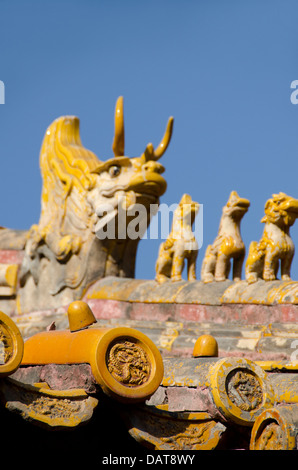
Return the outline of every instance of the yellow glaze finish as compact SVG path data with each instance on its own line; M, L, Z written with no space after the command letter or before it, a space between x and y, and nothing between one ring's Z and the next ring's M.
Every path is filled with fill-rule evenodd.
M298 429L298 404L295 405L285 405L266 410L257 418L252 429L250 444L250 450L297 450L297 445L296 441Z
M72 332L80 330L89 326L94 323L96 323L96 319L92 311L87 303L82 301L74 301L69 305L67 313L68 313L69 324L69 328Z
M37 334L27 340L24 345L24 355L21 365L89 363L94 377L97 382L106 393L122 401L143 401L157 390L163 376L163 363L160 353L152 341L139 331L129 328L120 328L110 329L89 328L74 332L66 331L50 331Z
M218 355L218 344L214 337L211 335L201 335L197 340L194 346L193 352L193 356L196 357L217 357Z
M40 165L43 183L41 201L41 213L39 223L32 226L27 235L24 258L20 271L17 305L22 313L45 308L55 308L82 298L86 290L95 280L111 275L133 277L137 245L141 235L134 238L130 237L128 228L130 223L133 231L137 212L133 210L138 203L146 209L146 217L142 218L145 229L150 222L150 204L158 205L160 196L166 191L167 183L163 176L164 167L157 161L167 149L171 139L173 127L173 117L169 118L163 138L156 148L150 143L139 157L130 158L124 155L124 131L123 98L117 100L115 114L115 134L112 147L114 152L114 157L104 161L99 160L95 154L82 145L79 129L79 119L74 116L63 116L57 119L48 127L43 140L40 155ZM111 233L106 237L107 230L112 226ZM121 243L116 243L120 237Z
M24 345L23 339L20 332L18 328L12 319L2 312L0 312L0 344L4 350L0 352L3 357L1 361L0 368L0 377L4 377L12 374L19 366L23 357Z
M167 240L160 245L158 257L156 264L156 281L162 283L169 280L174 281L178 281L182 280L182 273L186 259L188 262L188 280L192 281L196 279L196 261L198 254L198 244L192 231L192 226L199 209L199 204L193 201L188 194L184 194L181 199L177 208L174 213L173 218L172 228Z
M190 450L194 451L203 450L212 450L216 448L225 430L225 426L221 423L206 418L195 413L185 413L183 418L183 413L175 413L175 419L170 415L163 413L156 413L152 410L148 410L136 409L131 417L126 417L130 435L136 440L147 447L149 446L155 450L164 451L181 451Z
M253 362L245 359L244 358L224 358L214 363L209 370L208 378L214 402L217 407L227 419L231 420L240 425L247 426L252 426L257 416L265 409L271 406L274 402L274 392L266 373Z
M18 270L19 266L16 264L0 264L0 296L11 296L15 294L16 292L17 284L17 280Z
M94 397L90 397L83 389L61 390L55 390L47 388L46 384L36 386L23 383L10 378L5 381L1 381L0 386L1 396L1 400L5 407L11 411L16 412L24 419L34 423L49 430L65 428L74 428L89 421L92 417L94 409L98 404L98 399ZM17 395L18 400L14 399Z
M289 371L287 372L297 371L298 373L298 361L291 362L279 361L272 361L268 360L266 361L262 360L264 361L255 361L256 364L264 370L269 372L272 371L282 371L284 372Z
M273 194L271 199L268 200L265 205L265 215L261 221L265 225L262 237L259 242L251 242L246 263L246 279L249 283L253 283L260 279L267 281L271 281L275 280L278 272L280 261L281 273L281 279L284 281L291 281L290 274L291 265L294 254L294 244L289 234L289 230L298 216L298 200L291 197L283 193Z
M275 305L279 304L298 305L298 281L283 281L279 280L267 281L260 279L256 282L249 282L245 280L236 283L232 283L224 292L220 299L221 302L225 304L240 304Z
M241 274L245 253L245 246L242 240L240 229L240 224L243 217L248 210L250 203L247 199L239 197L236 191L232 191L226 206L224 206L217 236L213 244L207 247L201 270L201 278L203 282L208 283L214 281L225 281L229 276L231 260L233 259L233 280L238 282L241 278Z

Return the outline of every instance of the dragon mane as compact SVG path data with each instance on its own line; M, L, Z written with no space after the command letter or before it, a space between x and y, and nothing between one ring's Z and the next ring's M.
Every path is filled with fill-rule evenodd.
M59 228L62 236L65 228L63 230L64 219L67 215L68 210L72 205L76 209L74 213L81 222L88 226L88 211L86 207L86 200L85 195L94 185L96 176L92 173L101 163L96 155L82 145L79 132L79 119L74 116L65 116L57 119L48 127L42 145L40 155L40 165L43 182L41 202L41 215L39 225L39 229L43 229L50 224L52 227ZM80 198L80 205L73 200L74 194Z

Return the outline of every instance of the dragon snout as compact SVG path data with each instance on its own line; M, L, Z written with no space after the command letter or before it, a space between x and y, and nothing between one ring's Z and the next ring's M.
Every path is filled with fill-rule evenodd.
M142 170L144 170L146 172L152 172L156 173L161 174L165 171L165 168L159 162L153 161L147 161L144 165L143 163Z
M249 200L244 198L240 198L238 201L237 206L243 209L248 210L250 206L250 202Z
M293 198L292 198L288 200L285 205L285 209L290 212L292 212L296 214L296 218L298 215L298 200Z

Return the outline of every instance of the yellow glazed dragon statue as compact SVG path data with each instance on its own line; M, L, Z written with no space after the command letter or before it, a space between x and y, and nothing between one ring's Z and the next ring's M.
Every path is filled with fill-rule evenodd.
M40 165L43 182L41 202L41 215L38 225L33 225L29 231L24 233L6 229L0 230L0 250L24 250L24 255L18 275L17 304L20 312L43 308L55 308L80 298L91 283L105 276L133 277L137 246L142 234L136 238L128 237L126 231L127 225L136 216L133 208L139 205L148 209L151 204L159 204L159 197L166 191L166 182L162 175L164 168L157 160L161 157L167 148L171 138L174 118L169 119L163 139L156 149L150 142L140 157L130 158L124 155L124 131L123 98L119 97L116 104L115 115L115 133L112 147L115 156L107 161L100 161L95 154L82 145L79 132L79 118L72 116L65 116L57 119L50 125L45 134L40 153ZM145 230L150 221L149 209L146 214ZM122 214L122 220L118 224L119 210ZM123 228L123 219L126 224Z

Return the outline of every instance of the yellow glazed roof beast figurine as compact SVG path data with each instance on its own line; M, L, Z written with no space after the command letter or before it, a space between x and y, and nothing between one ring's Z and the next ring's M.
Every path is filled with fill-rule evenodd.
M229 275L232 259L233 261L233 280L238 282L241 278L241 273L245 255L245 246L242 240L240 229L240 224L243 217L248 210L250 203L247 199L239 197L236 191L232 191L228 201L222 212L218 234L213 244L207 247L201 270L201 278L203 282L222 281L227 279Z
M173 281L178 281L182 280L182 274L185 260L187 260L187 266L188 280L192 281L196 280L196 264L197 256L199 251L198 244L192 231L192 225L199 209L199 204L193 201L189 194L184 194L181 199L179 204L174 213L171 232L165 242L161 244L158 257L156 264L156 280L160 283L164 282L170 279Z
M138 204L147 210L142 224L145 231L150 220L149 204L159 205L159 198L166 190L166 182L162 175L164 168L158 161L168 147L171 138L173 126L173 118L169 119L164 136L159 145L155 149L150 142L140 157L130 158L124 155L124 131L123 98L117 100L115 114L115 133L112 147L114 152L114 157L104 162L99 160L95 154L82 145L79 132L79 118L72 116L65 116L57 119L50 125L45 134L40 153L40 164L43 183L41 202L41 216L38 224L31 227L28 233L20 234L3 228L0 232L0 249L24 249L24 255L18 275L18 280L14 277L12 286L8 285L10 296L18 281L17 298L18 311L22 312L46 308L55 308L81 298L86 289L96 280L106 276L134 277L135 257L138 243L143 233L133 238L127 235L127 228L135 215L133 208Z
M292 261L294 254L294 244L290 236L289 231L298 216L298 200L291 197L283 193L275 194L265 203L265 215L260 222L265 223L262 239L258 242L251 242L249 250L248 258L246 262L246 280L250 283L256 282L259 278L268 281L272 281L276 279L279 263L281 264L281 279L284 281L290 281L290 270Z

